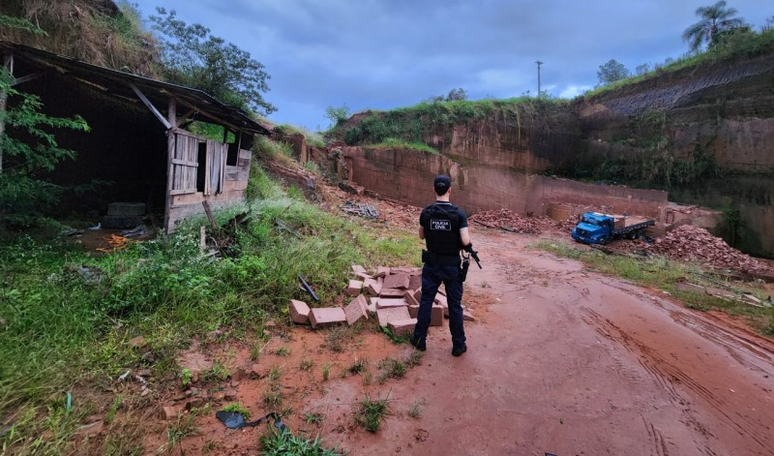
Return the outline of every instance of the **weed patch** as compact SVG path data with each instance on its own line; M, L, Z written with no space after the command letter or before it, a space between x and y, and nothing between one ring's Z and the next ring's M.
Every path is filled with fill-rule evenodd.
M389 411L389 408L387 399L373 400L367 396L364 400L357 405L355 412L355 422L368 431L373 433L377 432L383 420Z

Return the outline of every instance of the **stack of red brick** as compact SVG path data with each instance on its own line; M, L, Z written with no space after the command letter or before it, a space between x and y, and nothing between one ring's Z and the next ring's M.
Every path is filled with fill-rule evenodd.
M648 246L647 250L651 252L665 255L671 258L691 260L700 262L704 265L720 269L728 269L750 274L769 276L774 276L774 268L727 245L724 240L711 234L705 229L689 225L682 225L668 233L663 237L657 239L655 243Z
M354 298L344 307L311 308L303 301L291 300L289 306L292 321L297 324L310 324L314 328L346 323L351 325L375 315L380 326L387 327L396 335L407 335L412 332L416 322L421 294L421 269L409 267L378 267L375 272L370 273L360 265L352 265L352 271L357 279L350 280L344 293ZM444 289L442 285L434 301L431 316L431 326L443 326L444 316L448 316L448 306ZM473 321L473 316L465 310L465 318Z
M469 220L478 224L495 229L501 229L513 232L534 235L540 234L547 231L572 229L577 221L575 220L564 222L557 222L549 218L541 216L535 217L523 217L516 213L506 209L481 211L471 216Z

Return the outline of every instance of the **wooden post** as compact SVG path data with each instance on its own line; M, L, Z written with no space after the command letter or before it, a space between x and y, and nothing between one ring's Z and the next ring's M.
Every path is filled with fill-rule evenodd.
M176 102L174 98L170 98L168 109L168 121L171 126L167 131L167 182L165 198L165 208L164 221L165 231L168 235L172 231L171 220L170 216L172 195L171 195L173 183L173 165L172 161L175 155L177 118L176 120Z
M0 117L0 139L3 136L5 128L4 113L5 115L7 104L7 94L4 90L0 94L0 114L3 114ZM7 69L12 76L13 74L13 55L10 53L6 53L3 57L3 66ZM4 173L3 172L3 151L0 145L0 174Z

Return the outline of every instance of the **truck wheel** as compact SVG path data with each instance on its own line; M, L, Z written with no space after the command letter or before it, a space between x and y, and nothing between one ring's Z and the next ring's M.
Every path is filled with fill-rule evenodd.
M600 244L602 245L606 245L609 241L609 240L608 236L604 236L600 238Z

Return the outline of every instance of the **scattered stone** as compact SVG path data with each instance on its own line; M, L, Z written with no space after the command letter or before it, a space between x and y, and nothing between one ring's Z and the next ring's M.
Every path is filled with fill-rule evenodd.
M379 298L376 303L377 310L380 309L387 308L400 307L404 307L409 306L405 299L401 298Z
M471 312L467 310L463 310L463 320L466 321L476 321L475 317L473 316Z
M141 348L147 345L145 340L143 336L138 336L128 341L127 345L132 348Z
M238 394L237 390L233 389L228 389L224 394L224 399L230 401L232 401L236 399Z
M177 407L169 405L171 406L163 406L161 412L161 419L168 421L173 420L177 418L179 413Z
M253 364L250 370L250 374L253 376L257 378L261 378L265 375L262 368L258 363L254 363L256 364Z
M356 296L361 293L363 286L363 282L356 280L349 280L349 282L345 293L350 296Z
M361 273L357 273L356 276L358 279L363 280L374 278L371 275L364 272Z
M104 421L100 419L100 420L92 422L78 428L75 433L76 435L87 436L93 436L101 433L104 428Z
M152 376L152 374L151 370L147 369L141 369L137 371L136 374L137 375L144 378L148 378Z
M354 274L356 275L360 273L364 273L365 274L367 273L366 269L362 266L361 265L353 264L351 267Z
M448 307L448 301L446 296L439 293L439 294L436 295L434 302L441 306Z
M302 301L296 300L291 299L289 305L289 313L290 313L292 322L296 324L309 324L309 317L310 309L306 303Z
M347 305L344 309L346 320L349 326L351 326L361 319L368 319L368 310L367 301L364 295L360 294Z
M392 320L388 323L388 327L394 335L400 336L409 335L412 333L417 322L416 318L408 318L410 319L396 320Z
M408 290L406 291L405 291L403 296L406 301L410 306L414 305L418 306L419 305L419 301L415 298L413 292L412 292Z
M410 280L408 274L403 273L399 274L395 274L393 269L393 273L385 277L384 282L384 288L392 289L390 288L404 289L408 288Z
M338 307L333 308L317 308L311 309L309 317L313 328L324 327L330 326L346 322L347 320L346 315L343 308Z
M409 313L411 318L416 318L418 317L419 305L417 304L415 305L409 305L408 307Z
M389 322L394 321L406 320L411 318L407 306L400 307L395 307L389 308L377 309L377 319L380 326L388 326Z
M151 389L149 388L144 387L141 392L141 397L144 397L151 393Z
M237 384L240 382L246 377L246 373L244 369L240 367L240 368L235 369L231 374L232 386L237 386L233 384L235 383Z

